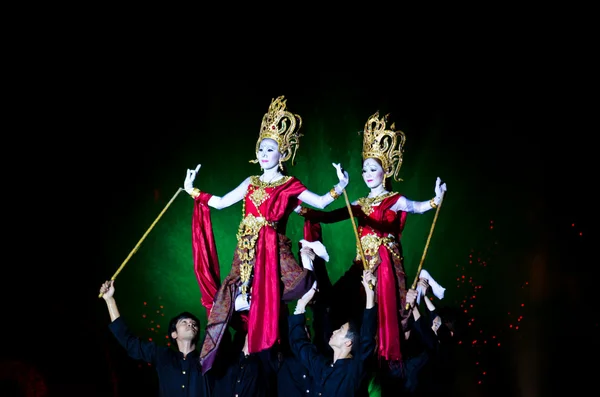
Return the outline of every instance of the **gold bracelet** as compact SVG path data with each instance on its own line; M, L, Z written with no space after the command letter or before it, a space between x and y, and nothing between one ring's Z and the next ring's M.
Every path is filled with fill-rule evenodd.
M341 195L336 192L335 187L333 188L329 191L329 193L334 200L338 198Z
M197 188L193 188L192 192L191 192L190 196L195 199L200 195L201 191Z
M432 198L429 202L432 208L437 208L438 206L435 202L435 198Z

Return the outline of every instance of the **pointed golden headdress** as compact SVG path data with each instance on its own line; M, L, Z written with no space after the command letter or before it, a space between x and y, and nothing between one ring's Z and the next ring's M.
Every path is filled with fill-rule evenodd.
M296 152L299 146L299 138L304 135L299 133L302 123L302 119L298 114L294 114L286 110L286 101L282 95L271 101L268 111L263 117L260 134L256 144L257 154L262 140L268 138L275 140L279 146L279 151L282 156L280 162L284 162L291 158L293 163ZM251 160L252 163L257 163L259 160Z
M378 111L370 117L365 124L363 135L363 150L362 155L363 161L369 158L374 158L380 161L386 177L394 176L395 181L403 181L397 176L403 160L404 143L406 139L404 132L395 129L395 122L386 130L389 113L380 119Z

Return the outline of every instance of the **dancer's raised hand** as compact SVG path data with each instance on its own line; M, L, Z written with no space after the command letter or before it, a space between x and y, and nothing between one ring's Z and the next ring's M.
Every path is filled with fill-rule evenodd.
M336 168L338 179L339 177L339 185L338 185L341 189L345 189L349 182L349 176L347 171L343 170L343 169L340 164L341 163L332 163L332 165Z
M187 169L186 176L184 183L184 189L187 193L191 195L194 188L193 183L202 164L198 164L196 168L192 170L193 169Z

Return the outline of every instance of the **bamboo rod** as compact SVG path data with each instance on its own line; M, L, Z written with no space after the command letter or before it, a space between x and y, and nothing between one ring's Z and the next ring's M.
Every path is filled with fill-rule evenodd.
M184 190L182 188L178 188L177 192L174 195L169 201L141 238L111 278L111 280L115 280L117 276L131 258L137 251L141 245L144 240L165 212L175 199L179 193ZM97 298L101 298L103 295L101 292Z
M427 240L424 249L418 268L416 274L415 278L412 284L411 289L415 289L418 282L420 272L424 262L430 242L436 223L439 213L441 207L445 196L445 192L444 192L440 201L436 209L435 215L433 220ZM406 310L410 309L410 305L408 302L406 305Z

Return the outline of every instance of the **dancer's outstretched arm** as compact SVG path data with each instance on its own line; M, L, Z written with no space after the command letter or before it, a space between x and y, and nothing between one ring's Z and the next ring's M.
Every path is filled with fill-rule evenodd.
M209 206L219 210L235 204L243 199L250 183L250 177L248 177L239 185L233 190L221 197L220 196L212 195L207 203ZM198 188L194 188L193 183L201 166L199 163L195 170L189 169L187 171L184 183L184 189L192 198L196 198L201 192Z

